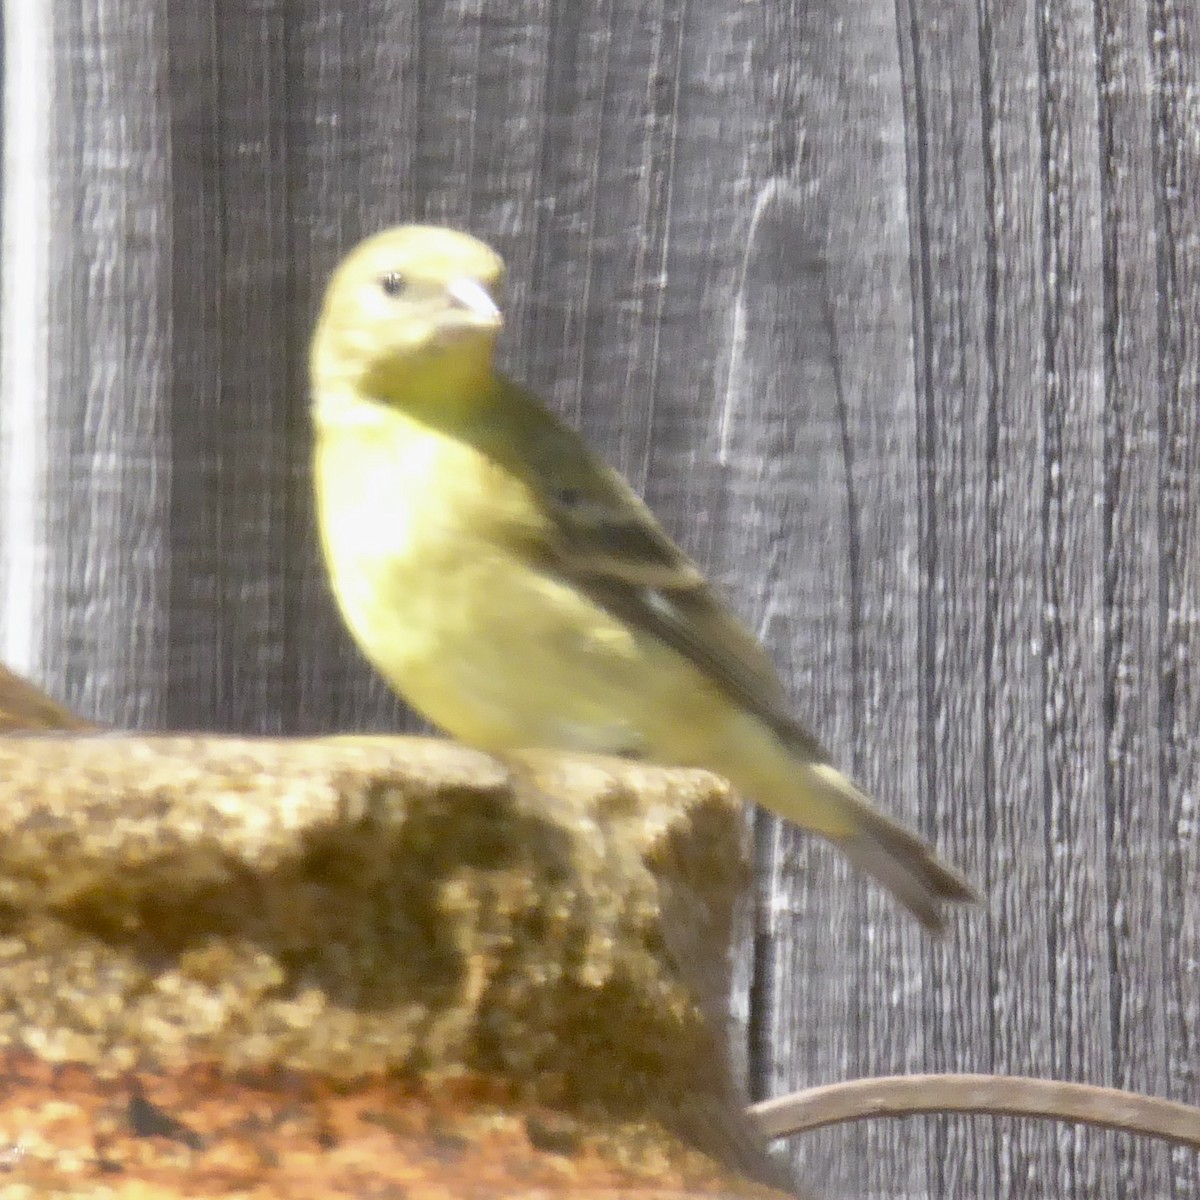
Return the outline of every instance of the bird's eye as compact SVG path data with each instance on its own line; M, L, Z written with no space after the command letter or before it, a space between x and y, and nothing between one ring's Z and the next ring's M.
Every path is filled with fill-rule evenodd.
M405 291L407 284L405 277L397 271L389 271L380 277L379 284L384 294L390 298L397 298Z

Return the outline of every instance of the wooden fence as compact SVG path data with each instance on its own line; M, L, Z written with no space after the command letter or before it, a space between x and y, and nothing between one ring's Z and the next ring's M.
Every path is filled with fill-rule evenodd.
M0 657L87 715L133 727L297 731L398 728L406 718L343 633L321 577L309 498L305 347L320 289L339 254L361 235L409 218L462 224L497 244L511 264L509 362L632 478L677 537L714 573L777 655L801 713L884 803L916 824L979 884L987 900L937 945L823 848L758 820L761 905L737 973L750 1085L755 1096L867 1073L959 1069L1097 1081L1196 1102L1200 1061L1200 10L1193 0L595 0L5 0L0 431ZM831 1197L1183 1198L1200 1194L1200 1169L1191 1153L1067 1126L932 1119L832 1129L793 1147L799 1169Z

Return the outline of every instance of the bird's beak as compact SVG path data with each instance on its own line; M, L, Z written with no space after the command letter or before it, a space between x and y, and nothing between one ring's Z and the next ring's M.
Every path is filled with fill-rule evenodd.
M474 323L484 327L498 329L503 323L503 314L489 291L478 280L471 278L461 278L452 281L447 288L447 292L456 305L474 318Z

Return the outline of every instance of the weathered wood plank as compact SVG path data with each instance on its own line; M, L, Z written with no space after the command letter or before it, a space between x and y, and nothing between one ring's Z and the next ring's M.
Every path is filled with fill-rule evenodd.
M979 65L981 35L979 10L960 6L933 22L924 3L898 7L898 33L907 88L907 188L913 286L920 506L921 785L958 861L983 892L988 913L995 912L997 863L1002 871L1012 851L992 844L993 773L990 674L993 633L981 614L988 612L994 553L990 526L994 429L990 408L996 366L988 345L988 303L995 282L988 246L992 180L985 167L988 149L979 133L989 99ZM973 918L924 955L945 1002L933 1007L928 1036L931 1062L943 1069L992 1070L999 1064L992 1016L997 948L993 923ZM927 1173L931 1195L998 1194L998 1142L989 1122L941 1124L931 1134Z
M200 285L178 288L174 300L176 355L184 370L175 382L170 409L175 464L171 519L173 614L170 723L276 732L285 727L287 676L284 654L289 581L286 565L287 504L292 480L290 431L295 427L297 370L290 364L304 344L293 336L287 152L288 89L284 5L272 3L244 8L164 5L178 105L173 107L174 279Z
M1155 300L1155 232L1153 110L1150 49L1145 37L1150 17L1145 5L1114 1L1099 8L1096 40L1104 261L1104 594L1102 598L1105 645L1103 703L1105 741L1106 865L1114 1082L1155 1095L1171 1095L1170 1043L1166 1025L1168 978L1163 944L1164 910L1159 848L1169 843L1158 758L1162 737L1157 666L1163 618L1152 586L1163 570L1158 528L1160 470L1157 373L1158 315ZM1171 1195L1170 1156L1145 1142L1121 1140L1116 1147L1120 1195Z
M1195 137L1195 97L1200 86L1200 15L1193 4L1165 0L1151 5L1149 39L1153 57L1157 298L1158 539L1161 566L1155 585L1161 634L1158 650L1158 766L1167 837L1161 845L1163 925L1169 1043L1166 1063L1173 1095L1195 1102L1200 1096L1200 950L1200 824L1197 819L1200 777L1196 740L1200 724L1200 423L1197 419L1197 397L1200 393L1200 356L1196 336L1200 299L1200 221L1194 204L1200 182L1200 150ZM1177 1196L1195 1194L1200 1187L1200 1173L1194 1156L1175 1153L1172 1164Z
M11 452L41 510L24 531L15 529L6 590L17 599L26 646L16 654L55 695L85 715L134 725L161 718L166 638L168 548L163 521L170 478L164 400L171 372L168 320L170 223L168 134L162 110L145 100L164 91L160 26L152 6L120 16L111 4L69 5L52 24L32 8L8 14L20 52L34 55L16 71L25 88L23 118L43 127L44 161L24 161L17 195L32 186L45 203L21 212L22 227L5 226L7 243L29 257L28 296L10 273L6 281L6 353L17 355L21 368L10 380L6 405L23 413Z
M750 45L754 74L775 84L751 95L762 149L749 161L760 207L760 224L752 230L736 318L742 324L727 401L731 483L723 576L737 580L742 606L762 627L792 683L797 708L818 730L842 763L890 809L918 822L917 749L916 456L906 216L892 182L904 174L899 59L892 15L881 8L859 10L851 43L834 5L764 9ZM758 967L760 1021L770 1049L759 1055L758 1089L774 1092L859 1071L907 1069L922 1061L919 1030L922 999L917 933L827 851L785 829L762 840L769 893ZM880 1186L919 1195L926 1157L920 1131L905 1131L903 1154L881 1149L897 1132L863 1127L810 1138L794 1148L797 1167L814 1185L864 1194ZM747 517L762 524L757 544L746 541Z
M1043 497L1045 608L1042 621L1046 715L1045 778L1049 842L1048 876L1052 1070L1059 1078L1111 1078L1111 1009L1109 972L1096 970L1097 957L1111 955L1105 863L1106 796L1103 785L1103 622L1099 619L1103 588L1103 365L1099 339L1104 297L1100 227L1094 8L1068 3L1039 12L1037 34L1042 76L1042 153L1045 158L1045 359ZM1069 1127L1057 1133L1057 1175L1082 1192L1105 1198L1116 1194L1115 1159L1112 1137L1089 1137Z

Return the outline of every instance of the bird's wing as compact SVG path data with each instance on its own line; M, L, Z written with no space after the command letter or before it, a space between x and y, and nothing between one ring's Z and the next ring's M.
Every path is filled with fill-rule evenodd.
M545 519L531 550L546 569L566 579L632 627L653 636L688 659L730 697L765 720L802 753L821 760L828 757L819 743L790 717L782 681L763 648L706 581L700 570L671 540L622 477L591 454L580 437L532 400L509 411L522 425L519 437L499 439L504 446L521 445L528 458L501 464L524 479Z

